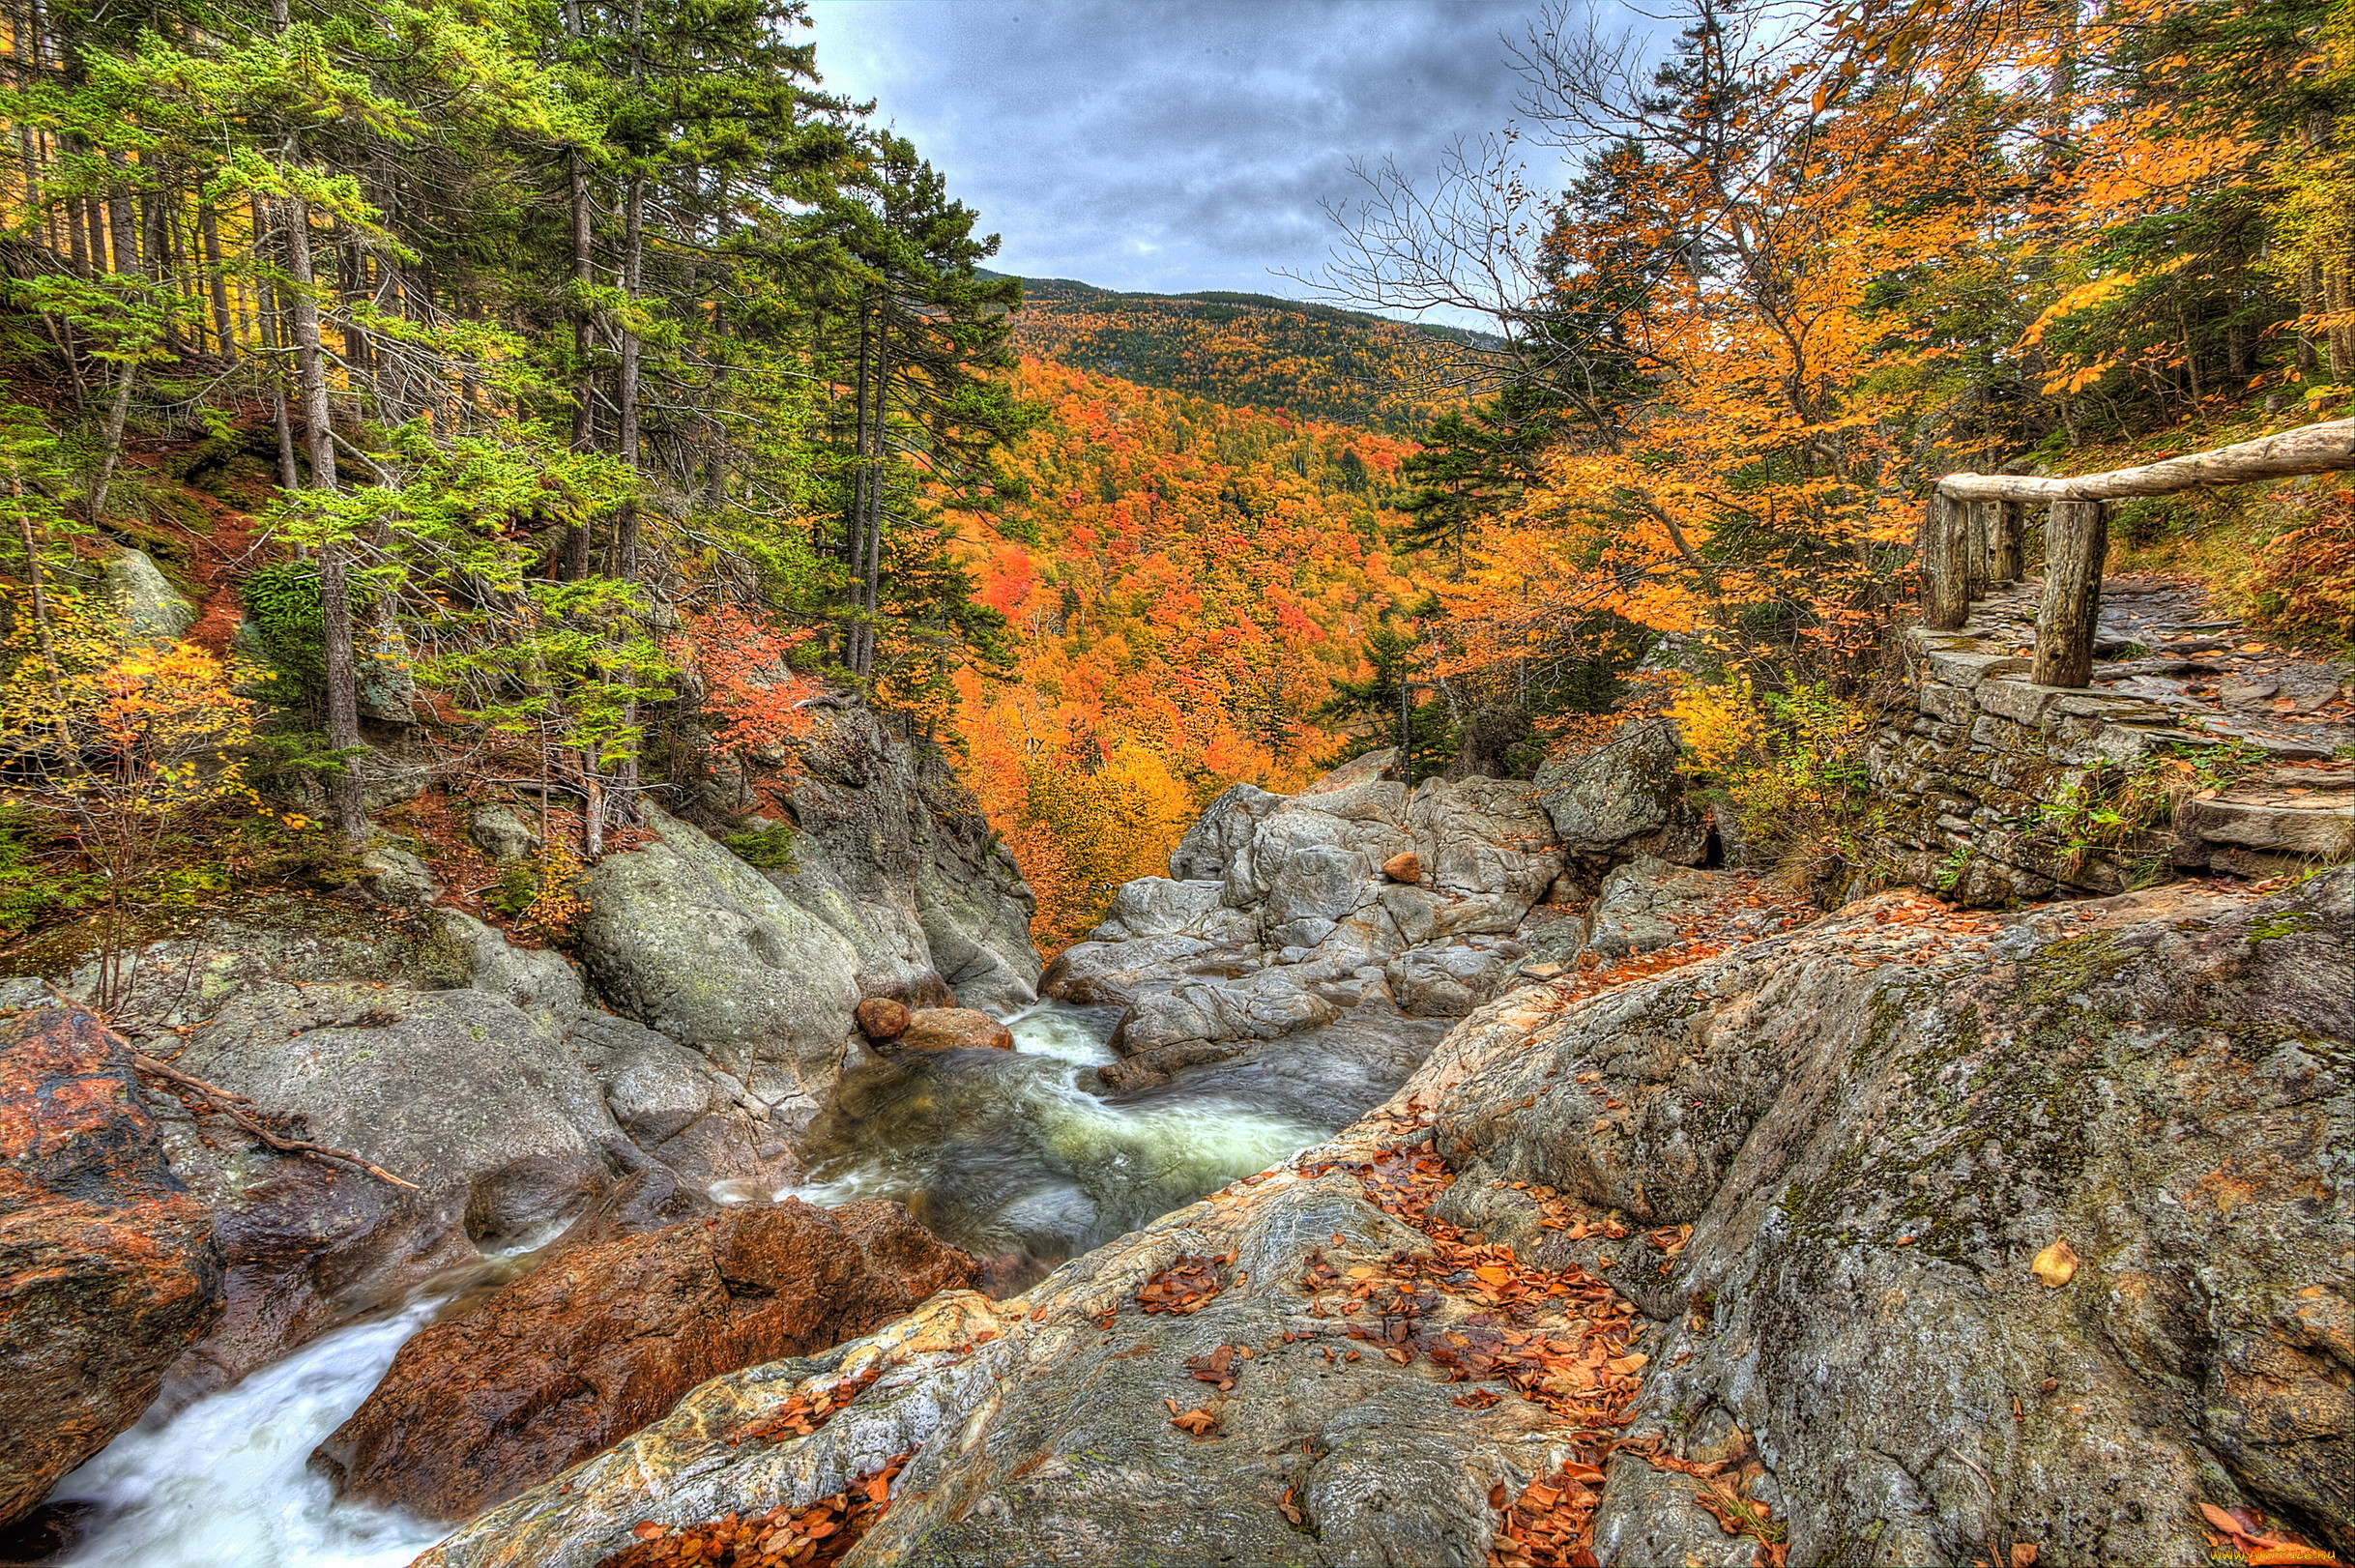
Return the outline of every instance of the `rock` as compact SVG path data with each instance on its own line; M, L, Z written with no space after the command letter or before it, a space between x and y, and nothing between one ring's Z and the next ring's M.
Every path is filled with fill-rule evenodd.
M899 1002L885 998L869 998L859 1002L854 1013L855 1021L861 1031L871 1039L881 1041L894 1040L906 1033L910 1026L912 1016L909 1008Z
M1381 868L1383 875L1395 883L1413 884L1421 880L1422 872L1420 858L1413 851L1406 851L1392 857L1383 862Z
M1451 944L1410 949L1391 961L1383 973L1402 1012L1418 1017L1464 1017L1496 995L1502 986L1509 962L1525 955L1517 944L1497 945Z
M967 1008L929 1008L915 1010L893 1043L902 1050L942 1051L972 1049L1014 1050L1014 1040L1010 1030L987 1014Z
M648 808L656 840L642 849L607 856L585 879L577 953L601 995L629 1017L714 1059L784 1116L797 1131L833 1083L849 1042L857 1002L859 954L847 937L786 897L764 876L688 825Z
M79 1008L44 1004L0 1019L0 1426L10 1437L0 1466L0 1527L37 1506L54 1483L136 1420L161 1388L166 1370L217 1319L221 1309L222 1263L207 1210L168 1166L123 1041Z
M1036 1002L1040 961L1028 930L1036 902L973 797L938 750L903 741L862 705L816 710L817 724L800 744L802 769L799 777L772 782L771 794L789 794L794 819L794 868L766 873L780 896L833 930L855 953L852 980L859 996L889 996L914 1007L955 1003L1007 1015Z
M317 1452L344 1495L439 1519L462 1519L556 1475L660 1416L698 1382L742 1367L821 1350L898 1318L940 1290L967 1287L975 1278L972 1260L931 1238L898 1205L870 1200L829 1213L789 1199L779 1205L731 1207L716 1218L565 1249L532 1274L418 1334L403 1346L383 1381Z
M170 640L184 636L199 619L196 606L173 588L148 553L126 548L109 560L104 567L102 591L125 620L126 628L132 637Z
M1397 748L1391 747L1365 753L1345 763L1307 785L1298 793L1303 796L1312 796L1348 788L1361 783L1381 780L1387 775L1395 761Z
M527 858L538 852L539 836L511 810L505 806L491 805L477 809L469 820L469 838L496 861L504 864Z
M380 844L368 847L357 857L360 883L385 904L422 906L439 890L425 862L414 854L392 846Z
M1224 880L1231 865L1251 837L1259 822L1287 799L1248 784L1236 784L1213 800L1186 832L1172 855L1170 879L1180 882Z
M1548 763L1539 769L1534 779L1537 796L1562 845L1572 854L1610 854L1635 838L1669 827L1681 792L1677 774L1680 745L1674 727L1667 719L1643 718L1625 723L1604 746L1584 756Z
M1729 1426L1752 1435L1783 1500L1792 1562L1836 1560L1841 1541L1873 1540L1875 1561L1964 1561L1998 1526L2040 1543L2040 1562L2202 1563L2209 1557L2196 1504L2255 1506L2346 1552L2355 1544L2355 1410L2348 1398L2348 1196L2324 1171L2355 1132L2355 1109L2337 1071L2355 1033L2355 878L2340 870L2270 900L2178 886L2009 919L1983 958L1949 944L1920 967L1885 961L1929 907L1888 894L1816 925L1584 1002L1535 1031L1493 1014L1473 1018L1433 1061L1464 1079L1444 1096L1433 1137L1462 1173L1460 1220L1541 1257L1564 1243L1516 1215L1493 1181L1536 1183L1650 1228L1693 1226L1675 1256L1631 1237L1611 1275L1663 1324L1631 1435L1661 1434L1680 1452ZM1606 1564L1672 1561L1719 1537L1706 1518L1621 1518L1616 1465L1596 1527ZM2080 1259L2066 1289L2046 1287L2033 1265L2060 1236ZM1581 1072L1600 1075L1584 1093L1558 1090Z
M464 950L472 986L509 1000L528 1013L567 1017L586 1006L586 994L582 979L570 962L560 951L516 947L498 930L456 910L439 907L431 912L436 923Z
M409 1193L352 1171L271 1153L215 1121L200 1129L174 1101L160 1102L161 1143L175 1172L207 1206L228 1268L220 1321L172 1373L193 1392L221 1386L356 1314L394 1303L430 1280L482 1269L485 1255L544 1243L622 1176L658 1163L694 1190L735 1179L773 1192L797 1172L786 1130L738 1078L651 1029L584 1007L579 981L559 954L514 949L489 928L446 910L431 918L304 900L276 912L283 924L210 921L198 936L152 944L139 953L128 1016L187 1030L175 1063L290 1120L305 1136L354 1152L421 1185Z
M1677 920L1719 897L1726 884L1726 874L1682 868L1647 856L1616 869L1606 878L1588 920L1587 946L1605 958L1618 958L1670 945L1681 938Z
M1355 1173L1390 1153L1437 1154L1454 1170L1431 1209L1550 1271L1601 1266L1643 1313L1642 1383L1626 1433L1688 1463L1741 1458L1795 1561L1969 1561L1992 1538L2035 1542L2041 1563L2206 1563L2200 1505L2256 1507L2345 1553L2355 1531L2355 1417L2347 1398L2349 1197L2333 1176L2355 1110L2337 1068L2355 1039L2355 876L2340 870L2274 898L2182 887L2009 918L1983 950L1971 931L1931 932L1937 909L1891 895L1657 977L1604 989L1560 1010L1507 997L1462 1023L1390 1105L1427 1107L1429 1131L1384 1118L1074 1261L1011 1301L950 1292L862 1342L718 1378L616 1449L475 1521L420 1559L420 1568L596 1563L645 1520L678 1524L823 1497L900 1453L916 1453L857 1561L906 1563L1479 1562L1497 1543L1492 1486L1509 1495L1596 1441L1593 1428L1516 1397L1468 1406L1421 1350L1501 1314L1448 1296L1410 1322L1405 1366L1307 1308L1310 1260L1375 1277L1433 1243L1373 1204ZM1604 1565L1761 1560L1691 1501L1696 1485L1623 1451L1609 1462L1593 1535ZM875 1379L812 1435L772 1443L736 1438L800 1395L873 1372ZM1143 1316L1137 1292L1186 1258L1214 1260L1216 1292L1188 1315ZM1578 1213L1626 1216L1581 1240L1553 1228L1530 1186ZM2066 1289L2040 1284L2031 1263L2062 1234L2080 1260ZM1517 1332L1547 1338L1562 1298L1541 1292L1513 1309ZM1173 1427L1165 1396L1211 1417L1201 1437ZM1233 1388L1193 1378L1225 1346ZM1858 968L1857 954L1904 949L1924 962Z

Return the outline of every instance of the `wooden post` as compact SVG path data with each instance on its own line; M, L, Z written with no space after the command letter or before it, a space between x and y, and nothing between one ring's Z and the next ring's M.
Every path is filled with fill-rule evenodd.
M1996 509L1996 521L1991 576L1996 581L2017 582L2024 575L2023 550L2025 522L2022 504L2016 501L2001 501L1993 504Z
M1974 601L1986 595L1990 581L1991 550L1990 508L1987 503L1962 503L1964 542L1963 561L1967 598Z
M2037 624L2033 680L2043 685L2080 688L2089 684L2102 573L2107 550L2107 508L2102 502L2065 501L2053 503L2047 528L2046 562L2041 607Z
M1933 630L1954 630L1965 624L1969 612L1969 590L1963 504L1934 492L1927 507L1919 539L1919 557L1922 585L1922 624Z

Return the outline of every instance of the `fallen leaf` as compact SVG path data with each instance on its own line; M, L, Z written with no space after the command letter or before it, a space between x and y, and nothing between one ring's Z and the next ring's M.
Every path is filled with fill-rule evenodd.
M635 1538L641 1540L655 1539L667 1534L668 1526L650 1521L637 1523L633 1528L632 1533Z
M2039 1547L2037 1543L2014 1543L2010 1550L2010 1558L2011 1568L2031 1568L2038 1558Z
M1185 1412L1173 1418L1169 1424L1197 1437L1207 1435L1215 1425L1215 1418L1205 1409L1197 1408Z
M2064 1238L2058 1238L2036 1256L2031 1264L2033 1272L2047 1289L2057 1289L2067 1285L2072 1280L2080 1261Z

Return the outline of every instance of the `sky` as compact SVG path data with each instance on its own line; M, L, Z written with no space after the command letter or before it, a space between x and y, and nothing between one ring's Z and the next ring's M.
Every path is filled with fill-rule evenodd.
M1453 139L1496 131L1511 119L1517 87L1501 38L1525 33L1538 0L811 0L819 65L829 90L879 102L875 118L908 136L1004 245L993 268L1032 277L1069 277L1115 289L1165 292L1228 289L1310 298L1315 291L1275 273L1317 274L1337 233L1320 203L1351 196L1352 160L1394 158L1409 171L1429 168Z

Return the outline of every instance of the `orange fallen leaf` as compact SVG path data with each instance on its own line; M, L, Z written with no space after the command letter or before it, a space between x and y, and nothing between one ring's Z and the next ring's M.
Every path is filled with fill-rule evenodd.
M2035 1257L2031 1263L2032 1270L2046 1289L2059 1289L2072 1280L2080 1261L2064 1237L2058 1238Z

